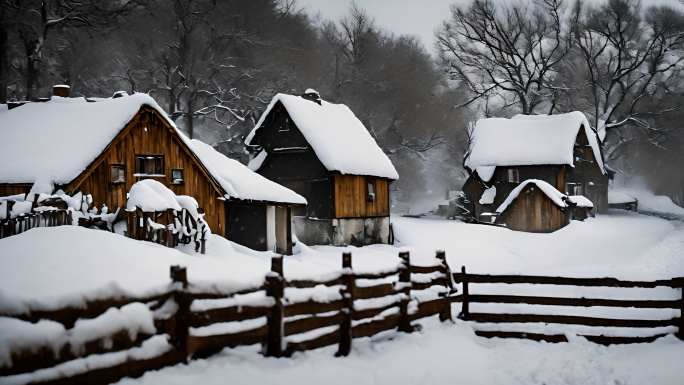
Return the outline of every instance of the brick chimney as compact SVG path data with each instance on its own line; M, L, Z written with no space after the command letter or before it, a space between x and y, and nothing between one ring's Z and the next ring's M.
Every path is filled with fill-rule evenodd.
M55 85L53 88L53 96L56 96L68 98L69 97L70 87L67 85Z

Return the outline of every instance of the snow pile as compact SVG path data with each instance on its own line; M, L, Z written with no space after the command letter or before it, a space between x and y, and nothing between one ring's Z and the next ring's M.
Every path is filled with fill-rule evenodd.
M178 211L182 209L177 200L175 193L158 181L151 179L144 179L136 183L131 187L127 203L127 211L135 211L138 207L144 212L156 212L165 211L170 209Z
M153 314L143 303L132 303L122 307L121 309L111 308L101 315L94 319L79 319L71 330L66 330L62 324L49 320L40 320L37 324L8 317L0 317L0 367L12 367L12 353L16 354L22 351L30 351L35 352L42 347L49 347L57 357L64 346L68 344L72 353L76 355L81 355L87 343L99 340L111 341L110 337L125 330L133 342L140 333L151 335L157 333L154 324Z
M609 204L626 204L633 203L637 201L637 199L623 192L610 190L608 192L608 200Z
M577 206L580 207L591 208L593 207L593 203L587 198L581 195L571 195L573 196L568 196L568 199Z
M479 201L479 203L484 205L493 203L496 195L496 188L497 187L493 186L491 187L486 189L481 197Z
M517 115L511 119L499 118L482 119L477 122L473 131L471 145L464 165L473 170L477 169L482 179L487 181L492 178L489 170L481 168L489 166L553 165L566 165L574 166L574 146L579 130L583 126L600 169L605 173L599 145L596 134L591 128L583 113L576 111L571 113L547 116ZM480 174L481 169L484 175Z
M211 175L226 192L226 198L234 198L238 199L299 204L307 204L305 198L288 189L257 174L236 160L228 158L203 142L194 139L190 142L193 150Z
M399 176L391 162L381 149L361 122L347 106L321 101L321 105L315 102L295 95L277 94L272 100L253 129L245 140L245 144L249 145L273 107L279 102L283 104L288 113L313 149L320 160L329 171L338 171L343 174L364 175L382 177L396 180Z
M495 211L499 213L503 212L510 204L513 200L519 196L520 192L522 192L528 184L534 184L546 195L551 199L553 203L560 207L569 207L566 202L569 198L547 182L535 179L530 179L521 183L513 190L502 204Z
M0 143L0 183L32 183L39 179L48 180L57 184L65 184L70 182L76 177L98 156L111 141L138 112L143 105L148 105L157 110L163 117L167 115L148 94L136 94L131 96L112 99L106 99L93 103L86 102L84 98L64 98L53 96L50 101L43 103L28 103L22 106L0 114L0 126L3 130L3 139ZM28 148L38 156L24 156Z

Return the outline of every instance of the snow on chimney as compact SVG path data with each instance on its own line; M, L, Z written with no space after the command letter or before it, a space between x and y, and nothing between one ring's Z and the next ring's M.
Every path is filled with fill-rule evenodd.
M299 95L303 98L314 102L320 105L322 105L322 101L319 93L313 89L309 88L303 93L305 94Z
M55 85L53 88L53 96L65 97L65 98L69 97L70 87L67 85Z

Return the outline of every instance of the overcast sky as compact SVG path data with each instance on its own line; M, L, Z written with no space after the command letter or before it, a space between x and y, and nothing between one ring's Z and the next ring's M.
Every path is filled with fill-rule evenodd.
M356 0L357 4L374 16L378 25L398 34L414 34L420 36L427 49L432 51L433 43L433 29L440 25L442 21L449 18L449 5L454 3L459 4L466 4L470 0ZM327 19L336 19L345 14L351 1L345 0L298 0L299 6L313 13L321 12L322 16ZM641 0L644 6L656 4L679 4L678 0ZM591 2L601 1L599 0L587 0Z

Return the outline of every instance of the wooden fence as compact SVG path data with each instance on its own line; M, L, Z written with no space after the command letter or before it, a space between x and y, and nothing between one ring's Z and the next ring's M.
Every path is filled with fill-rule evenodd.
M470 294L469 285L486 283L491 284L534 284L587 287L650 288L663 287L682 288L684 284L684 277L646 282L620 280L613 278L575 278L511 275L490 275L468 274L463 266L461 272L453 274L454 283L462 283L462 310L458 318L479 323L540 323L632 328L651 328L673 326L678 327L677 337L684 340L684 296L678 300L624 300L593 298L574 298L541 296L495 295ZM657 309L680 309L680 317L668 319L618 319L556 314L523 314L477 313L470 312L470 303L524 304L569 307L607 307ZM477 330L476 334L483 337L522 338L551 342L567 342L566 335L552 335L511 331L493 331ZM620 343L631 343L650 342L666 334L660 334L646 337L638 336L624 336L584 335L588 340L605 345Z
M359 274L353 271L351 253L343 254L342 275L328 281L284 280L282 256L272 258L272 267L262 286L234 293L217 293L203 292L188 282L186 269L177 266L171 267L172 290L154 297L93 301L86 306L25 314L0 314L32 322L45 319L61 322L68 331L80 319L93 319L112 307L118 308L133 302L145 303L155 314L156 336L140 335L134 340L121 333L102 339L88 342L83 350L74 352L66 346L56 355L48 346L12 352L13 367L0 367L0 376L20 375L38 370L60 373L59 366L73 364L73 360L87 360L98 355L128 354L124 362L76 373L69 377L41 377L40 381L55 383L109 383L126 376L137 377L146 371L213 354L224 348L262 343L264 355L279 357L331 345L338 345L337 354L343 356L350 353L353 338L368 337L381 332L395 329L411 333L415 327L411 322L437 313L442 321L451 320L451 303L460 300L452 286L451 274L443 252L437 252L439 264L432 266L411 266L408 253L400 253L403 263L396 270L378 274ZM127 353L162 335L168 339L173 348L155 356L143 358ZM431 299L421 302L415 299L418 292L425 291Z
M0 220L0 239L6 238L10 236L19 234L36 227L50 227L59 226L67 224L71 224L72 220L71 210L56 209L34 212L20 214L12 219L7 209L8 214L6 219Z

